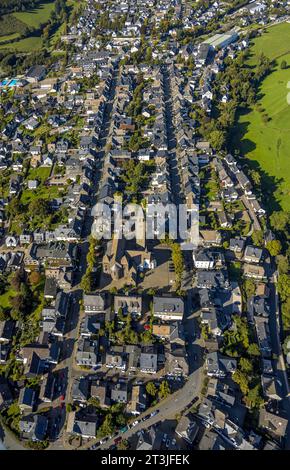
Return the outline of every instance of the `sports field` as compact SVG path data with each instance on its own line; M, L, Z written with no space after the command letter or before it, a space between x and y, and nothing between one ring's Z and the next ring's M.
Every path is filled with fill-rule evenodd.
M251 48L249 60L249 65L254 66L257 57L261 52L274 61L272 71L262 82L260 89L259 107L240 114L238 124L234 130L232 142L234 147L240 149L240 153L249 159L249 165L261 172L265 199L269 209L279 209L290 210L290 98L288 105L287 98L288 92L290 97L290 24L285 23L270 28L260 37L255 39ZM281 61L286 61L286 69L281 69ZM268 115L269 119L266 123L262 114ZM286 87L289 81L289 88Z

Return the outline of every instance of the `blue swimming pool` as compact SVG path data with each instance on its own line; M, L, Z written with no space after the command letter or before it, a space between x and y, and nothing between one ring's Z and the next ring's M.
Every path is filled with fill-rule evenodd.
M18 80L17 79L13 79L12 81L11 79L11 83L10 81L8 85L10 87L16 86L18 82Z
M0 87L5 87L5 86L9 87L13 87L17 86L17 85L19 81L18 79L14 79L10 80L4 80L0 83Z

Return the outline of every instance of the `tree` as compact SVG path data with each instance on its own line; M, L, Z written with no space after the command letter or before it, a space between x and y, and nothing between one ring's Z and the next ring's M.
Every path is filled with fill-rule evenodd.
M0 321L5 321L7 318L7 314L6 316L5 310L1 305L0 307Z
M249 390L248 381L248 380L245 374L238 369L234 372L234 373L232 377L234 382L236 382L239 386L243 395L247 395Z
M155 398L157 394L157 388L153 382L148 382L146 385L146 392L150 395Z
M23 281L21 272L18 269L13 275L10 282L13 289L17 292L21 289L20 288L22 281Z
M263 400L261 396L261 386L262 385L258 384L254 387L249 389L246 399L246 401L247 405L251 408L258 408L263 404Z
M282 255L278 255L276 259L278 267L279 274L287 274L289 270L289 264L288 259L287 257Z
M252 234L252 240L254 245L259 247L263 246L264 239L263 234L264 233L260 230L254 230Z
M256 343L251 343L248 348L247 351L247 353L251 356L255 356L257 357L261 355L259 347Z
M142 343L147 344L153 343L152 342L152 333L148 330L144 331L141 335L141 339Z
M218 151L219 151L224 147L226 140L226 135L224 131L217 130L213 130L210 134L209 139L212 147Z
M7 281L6 277L2 276L0 276L0 295L2 295L6 292L7 284L8 284Z
M119 412L121 413L117 414L116 418L114 419L116 419L116 423L118 427L122 427L126 425L126 418L123 413L124 412Z
M145 55L145 62L150 63L152 59L152 49L151 47L147 47Z
M275 256L279 255L282 249L282 245L280 241L278 240L271 240L273 241L269 241L266 245L267 250L268 250L271 256Z
M281 307L282 313L282 315L283 325L285 329L289 329L290 323L290 298L288 295L288 297L282 304L282 309Z
M127 450L129 448L129 444L127 440L126 439L122 439L117 445L117 449L120 450Z
M169 384L165 379L164 381L162 381L159 388L158 395L160 400L167 398L170 394L171 392Z
M251 375L253 371L253 367L251 361L249 359L242 357L239 362L240 368L243 373Z
M255 72L255 77L258 82L262 80L269 72L271 67L270 65L271 63L270 59L266 57L264 53L261 53L259 57L258 58L257 64Z
M287 355L290 351L290 335L288 335L285 339L283 343L283 351L285 355L286 357Z
M8 212L10 216L14 217L18 214L20 214L22 210L22 206L17 198L13 198L10 202L8 206Z
M281 231L285 231L285 230L289 224L290 220L290 216L289 212L280 211L278 212L273 212L273 213L270 217L270 223L273 230Z
M31 214L35 214L40 218L46 218L49 214L50 210L49 209L49 203L47 200L43 199L39 198L41 199L35 199L30 202L29 207L29 211Z
M287 275L287 274L283 274L279 276L277 286L278 294L279 292L282 302L286 301L290 295L290 276Z
M234 322L232 330L225 331L224 336L224 350L225 354L232 356L236 356L244 354L247 349L249 345L249 330L248 325L245 319L237 315L233 317Z
M16 315L22 314L25 307L25 301L23 296L21 295L17 295L13 297L11 297L10 301L14 312L15 312Z
M105 417L105 418L102 424L98 430L98 434L97 432L98 437L102 437L110 435L114 432L115 427L113 423L113 417L109 412Z
M100 404L100 400L96 397L90 397L88 401L89 404L96 408L99 408Z
M250 176L254 184L259 187L261 183L261 176L259 172L255 170L251 170L250 172Z
M93 288L93 277L91 272L86 272L83 276L81 282L81 288L87 293L88 293L92 292Z
M246 299L249 299L255 294L256 288L254 281L250 279L246 279L243 283L243 289Z
M287 64L286 60L282 60L280 66L280 67L282 70L287 68Z
M21 411L17 403L12 403L9 407L7 411L7 416L11 417L12 416L16 416L20 415Z
M41 279L41 277L40 273L36 271L32 271L29 277L29 280L31 284L35 286L36 285L38 285Z
M151 289L148 289L147 293L148 295L153 297L154 296L156 295L156 290L153 288L149 288Z

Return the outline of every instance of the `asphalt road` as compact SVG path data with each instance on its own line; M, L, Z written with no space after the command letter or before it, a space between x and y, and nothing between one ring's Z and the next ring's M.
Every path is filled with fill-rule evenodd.
M120 435L123 439L127 439L139 431L144 430L159 422L170 419L175 419L176 415L185 410L186 408L200 392L203 380L203 366L204 362L203 357L203 353L202 340L198 339L200 334L196 334L198 327L197 319L198 311L193 313L193 306L192 300L186 303L186 309L184 322L184 326L187 343L187 348L188 360L190 368L190 374L187 381L183 387L158 404L154 407L146 410L144 413L139 415L136 419L140 420L144 417L156 410L160 410L158 414L141 422L126 432L117 434L103 444L97 447L99 449L108 449ZM100 439L88 441L81 449L84 450L90 448L95 444L99 443ZM189 298L193 299L193 292L189 291Z
M124 439L127 439L139 431L144 430L161 421L174 418L186 408L198 394L201 388L203 375L202 372L202 366L199 364L196 369L188 378L188 380L183 387L153 408L139 415L137 419L139 420L143 417L156 410L160 410L158 414L144 421L142 421L135 426L124 433L119 433L97 448L101 450L107 449L114 444L114 440L120 436ZM99 442L99 438L95 440L92 440L82 447L83 450L87 449L93 445Z

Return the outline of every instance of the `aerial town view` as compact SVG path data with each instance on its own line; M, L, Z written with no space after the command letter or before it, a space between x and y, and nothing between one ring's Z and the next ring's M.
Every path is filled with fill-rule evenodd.
M290 450L290 7L289 0L0 0L0 450L20 451L75 451L91 450L91 455L131 455L141 451L180 456L202 450Z

